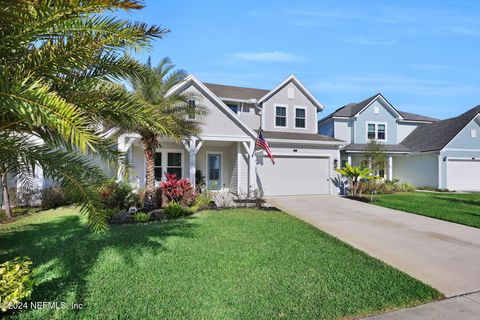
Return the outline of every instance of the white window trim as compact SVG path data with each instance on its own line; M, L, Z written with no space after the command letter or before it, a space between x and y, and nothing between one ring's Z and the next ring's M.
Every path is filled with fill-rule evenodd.
M219 190L210 190L212 191L219 191L224 190L224 182L223 178L224 170L224 159L223 152L219 151L218 152L214 151L207 151L206 154L206 162L205 160L206 166L206 171L205 169L206 177L206 186L207 190L211 189L208 189L209 183L209 167L208 158L210 154L220 154L220 159L221 163L220 170L220 184L221 188Z
M371 140L381 141L382 142L386 142L388 139L388 127L386 122L366 122L365 133L365 137L367 142ZM372 139L368 138L368 128L369 124L371 124L375 125L375 139ZM378 125L384 125L385 127L385 139L378 139Z
M308 128L308 110L306 106L294 106L294 128L300 130L307 130ZM296 119L297 119L296 115L296 111L297 109L301 109L305 110L305 127L297 127L296 124Z
M289 110L288 105L284 104L274 104L274 110L273 115L274 115L273 119L274 123L273 121L274 128L283 129L284 129L288 128L289 120ZM279 107L284 107L286 111L286 116L285 114L286 121L285 126L277 126L276 123L276 116L277 118L276 112L276 108Z
M182 178L185 178L185 150L183 149L167 149L157 148L154 153L162 153L162 166L161 164L162 172L162 176L161 181L165 181L165 176L166 170L168 166L168 153L181 153L181 164ZM146 159L144 159L144 174L146 178Z

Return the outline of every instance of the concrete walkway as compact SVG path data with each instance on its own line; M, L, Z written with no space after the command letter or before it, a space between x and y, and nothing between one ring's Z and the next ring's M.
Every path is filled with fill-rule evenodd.
M364 319L373 320L440 320L438 319L447 320L478 320L480 313L480 292L468 295L460 296L411 308L401 310L380 315L371 317Z
M267 198L267 202L315 226L324 231L434 287L449 297L480 291L480 229L473 228L413 214L372 205L335 196L286 196L284 197Z

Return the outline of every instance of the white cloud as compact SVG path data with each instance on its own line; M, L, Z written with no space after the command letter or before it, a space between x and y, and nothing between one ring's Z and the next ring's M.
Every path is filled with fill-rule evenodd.
M377 39L373 39L362 37L356 37L352 38L342 39L339 41L346 43L358 44L365 45L392 45L397 43L397 39L389 39L383 40Z
M241 60L259 62L296 62L304 60L299 56L293 54L281 51L273 51L269 52L244 52L234 53L230 55L230 57Z
M323 91L350 92L368 92L373 93L385 91L406 94L445 96L453 96L465 94L476 94L480 93L480 87L474 85L454 83L447 81L423 79L408 77L400 75L376 75L372 76L347 76L328 78L317 82L314 86L316 90Z

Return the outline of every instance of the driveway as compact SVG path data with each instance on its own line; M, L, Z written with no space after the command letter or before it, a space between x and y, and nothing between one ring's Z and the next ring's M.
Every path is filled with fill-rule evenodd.
M432 286L440 291L448 297L469 293L480 290L480 229L469 227L395 210L372 205L335 196L286 196L266 198L267 202L276 207L313 225L322 230Z

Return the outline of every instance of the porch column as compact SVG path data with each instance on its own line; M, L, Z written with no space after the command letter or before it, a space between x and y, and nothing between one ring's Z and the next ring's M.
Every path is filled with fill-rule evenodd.
M188 140L188 144L186 141L182 141L185 147L189 153L189 178L193 187L195 187L196 181L195 182L196 170L196 156L204 141L200 141L197 137L192 137Z
M352 165L352 159L351 155L348 155L347 158L347 163L350 165Z
M251 194L256 188L256 158L253 154L255 149L255 142L256 141L252 140L247 143L248 142L243 142L243 145L247 153L248 161L248 194L251 195Z
M126 135L120 135L118 139L118 151L122 152L127 159L128 161L128 153L127 153L130 149L135 141L137 137L130 137ZM119 165L117 172L117 181L123 181L126 169L124 162L120 157L118 161Z
M393 158L390 154L388 157L388 177L387 177L389 181L393 180Z

